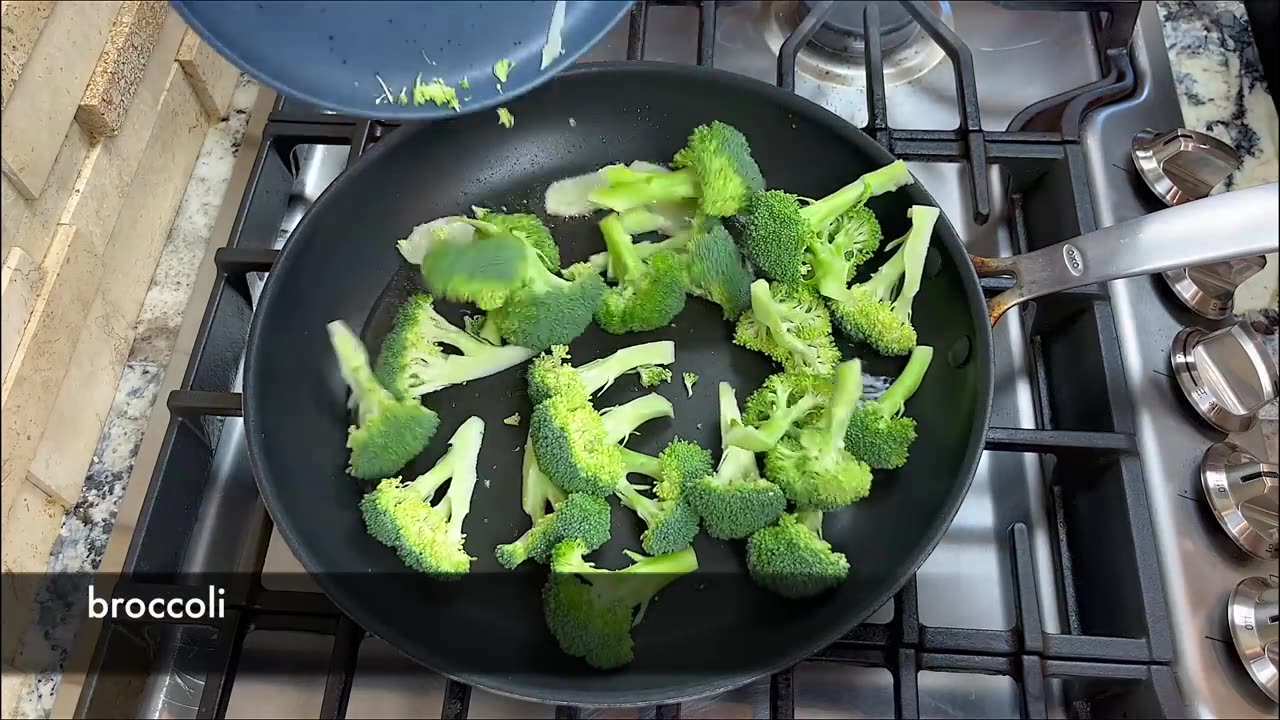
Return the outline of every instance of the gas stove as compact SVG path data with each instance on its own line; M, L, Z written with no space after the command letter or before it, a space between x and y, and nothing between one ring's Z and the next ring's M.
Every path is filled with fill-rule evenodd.
M1174 380L1170 352L1180 329L1227 327L1192 314L1159 278L1140 278L1048 296L1002 319L995 331L997 385L991 429L973 487L945 538L912 580L867 622L809 661L722 695L656 708L586 708L532 704L457 683L410 662L339 613L311 582L270 525L249 469L240 415L239 368L255 300L278 249L325 186L397 125L350 119L283 98L269 117L246 190L182 385L167 401L171 419L116 593L165 593L201 573L233 573L225 618L188 624L111 621L103 626L77 708L78 716L197 717L816 717L883 716L908 717L1275 717L1275 708L1251 678L1274 666L1275 562L1249 556L1247 547L1266 553L1266 539L1237 546L1222 529L1270 519L1274 554L1274 472L1231 449L1201 481L1200 460L1223 436L1201 420ZM1154 7L1134 2L704 2L643 2L582 60L650 60L709 65L782 85L850 120L908 163L975 254L995 256L1024 252L1157 209L1161 201L1137 178L1130 143L1142 129L1171 130L1182 122ZM1265 460L1256 429L1231 438ZM1214 502L1218 480L1245 503ZM993 295L1009 282L991 279L983 285Z

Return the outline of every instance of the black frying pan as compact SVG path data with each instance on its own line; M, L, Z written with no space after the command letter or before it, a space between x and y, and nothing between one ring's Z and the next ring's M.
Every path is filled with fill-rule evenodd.
M530 416L522 372L512 371L425 397L443 420L432 447L402 472L412 478L435 462L459 423L476 413L488 423L479 471L488 484L478 487L466 525L468 550L478 559L468 580L446 585L406 572L393 552L366 535L356 506L364 487L346 475L347 391L332 360L324 324L339 318L362 330L375 351L398 303L420 287L416 271L401 260L394 243L416 224L477 205L539 209L548 183L614 162L668 160L697 124L722 119L744 131L769 185L816 198L895 158L849 123L792 93L737 75L689 66L631 63L578 66L511 105L517 126L507 131L483 116L397 131L332 184L297 228L270 275L254 317L245 369L246 422L253 468L269 512L293 552L339 607L368 630L437 672L499 692L538 700L577 704L644 704L676 701L737 686L809 656L869 616L912 575L944 534L970 485L988 424L993 381L991 322L1017 301L1074 285L1262 251L1275 237L1275 190L1243 191L1203 203L1271 203L1250 218L1262 224L1262 238L1209 252L1175 240L1162 265L1135 254L1122 229L1099 233L1012 260L971 260L950 222L940 217L932 244L937 257L914 305L920 340L941 350L910 406L921 435L908 464L896 472L878 473L869 499L826 517L825 536L852 561L848 581L828 595L801 602L784 600L755 587L744 574L742 547L698 537L699 574L670 585L636 630L636 662L622 671L600 673L561 653L543 625L538 592L546 570L530 562L515 573L502 572L491 554L494 545L513 539L529 525L520 507L520 465L525 429L500 422L513 412ZM674 434L718 449L716 383L729 380L743 397L774 369L762 356L736 347L717 307L693 298L673 326L656 332L611 337L594 327L571 345L576 364L624 346L669 337L677 342L676 372L695 371L702 378L691 400L677 381L660 389L675 404L676 418L649 423L631 446L654 453ZM937 205L919 184L871 200L889 238L905 232L910 204ZM603 247L594 220L551 221L567 265ZM597 555L605 568L623 565L622 548L639 549L636 522L629 512L616 510L613 540ZM984 274L1021 274L1016 287L987 307L974 265ZM1147 217L1176 235L1195 215L1179 208ZM600 407L641 395L638 383L623 379L599 399ZM1216 220L1215 229L1244 237L1248 222L1237 213ZM867 372L893 375L901 363L864 353ZM947 350L967 341L972 352L947 359Z

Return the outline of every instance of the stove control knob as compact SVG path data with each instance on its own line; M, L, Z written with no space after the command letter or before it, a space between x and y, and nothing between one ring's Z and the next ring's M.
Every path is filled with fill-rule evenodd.
M1243 550L1260 559L1275 559L1280 556L1277 527L1280 502L1280 468L1275 464L1262 461L1234 443L1225 442L1213 445L1204 454L1201 465L1201 474L1205 496L1214 515L1228 534Z
M1226 433L1242 432L1252 428L1256 421L1258 410L1277 398L1277 368L1258 335L1247 322L1242 321L1212 332L1193 327L1180 331L1174 339L1170 355L1175 377L1189 402L1209 424Z
M1280 613L1280 591L1275 580L1258 577L1250 577L1241 582L1232 592L1228 604L1228 622L1234 645L1249 674L1273 703L1278 701L1278 682L1280 676L1280 638L1276 616Z

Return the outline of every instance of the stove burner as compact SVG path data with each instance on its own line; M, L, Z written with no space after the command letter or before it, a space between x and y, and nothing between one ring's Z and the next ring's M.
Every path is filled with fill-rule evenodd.
M1228 605L1228 622L1234 645L1249 674L1273 702L1278 702L1278 679L1280 675L1280 630L1277 623L1280 612L1280 589L1275 581L1257 577L1250 577L1241 582L1231 593Z
M1211 446L1204 454L1200 468L1205 495L1214 515L1234 541L1245 551L1261 559L1274 559L1279 556L1277 530L1277 504L1280 493L1280 471L1275 464L1262 462L1247 451L1233 443L1223 442Z
M862 53L864 46L864 9L871 2L855 0L844 0L836 2L827 18L814 34L813 41L825 48L834 52L848 54ZM920 27L898 1L877 1L880 19L880 34L883 52L888 52L901 46L911 39ZM804 0L798 3L801 18L809 13L814 3Z

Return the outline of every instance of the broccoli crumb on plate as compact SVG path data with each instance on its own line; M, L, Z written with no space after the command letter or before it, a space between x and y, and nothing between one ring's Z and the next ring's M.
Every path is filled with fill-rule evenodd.
M517 412L508 417L503 420L504 424L511 426L519 426L521 421L521 415Z
M498 118L498 123L504 127L510 129L514 124L515 120L513 114L505 107L499 107L496 111Z
M684 372L682 375L683 383L686 389L689 398L691 398L693 394L693 389L699 378L698 374L691 372Z

